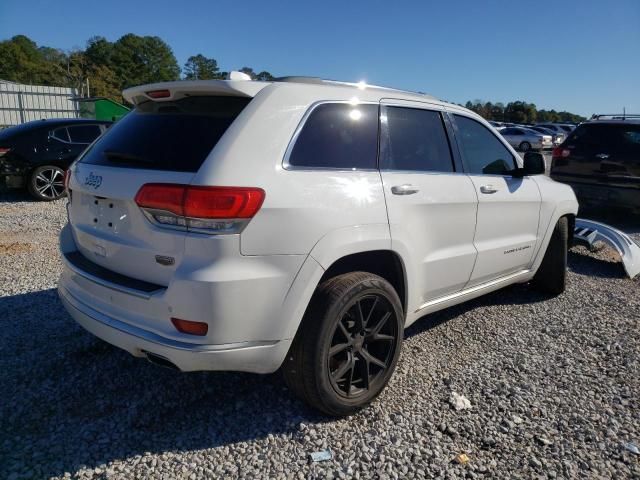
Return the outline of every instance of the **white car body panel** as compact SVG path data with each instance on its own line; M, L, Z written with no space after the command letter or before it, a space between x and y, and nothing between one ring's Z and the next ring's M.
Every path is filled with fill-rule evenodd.
M526 268L530 264L537 238L540 206L540 194L537 184L530 178L514 178L497 175L469 175L478 195L479 202L474 241L478 254L474 269L467 287L471 287L501 276L508 275Z
M133 103L150 100L146 92L169 89L170 96L158 102L205 94L253 97L220 139L195 174L74 164L69 184L73 193L69 211L70 224L60 234L64 267L58 291L71 315L90 332L140 357L152 353L185 370L238 370L262 373L275 371L283 361L314 292L324 273L339 259L362 252L391 251L401 260L406 288L406 327L423 315L513 283L531 279L541 261L553 227L561 215L576 215L577 203L570 188L540 177L517 179L500 176L369 170L289 168L285 156L308 112L317 102L388 103L462 113L492 128L476 114L423 95L376 87L365 87L336 83L277 83L235 80L158 83L129 89L123 95ZM240 234L210 235L169 230L150 223L133 200L141 185L154 182L214 186L260 187L267 193L263 205ZM75 250L100 267L121 275L158 285L158 290L139 296L76 269L66 257ZM170 322L172 317L208 323L209 329L205 337L179 333ZM415 195L393 195L392 186L411 184L419 189ZM488 182L499 188L497 194L486 196L479 189ZM523 161L500 136L496 136L513 154L520 167ZM173 264L160 265L157 256L173 258Z
M410 264L412 272L408 277L412 279L408 293L407 310L411 312L427 301L448 294L462 290L469 280L476 258L476 249L473 244L478 203L472 183L467 175L431 174L427 173L382 171L382 177L387 201L392 249L400 253L408 269ZM419 190L414 195L393 195L391 188L400 185L410 185Z

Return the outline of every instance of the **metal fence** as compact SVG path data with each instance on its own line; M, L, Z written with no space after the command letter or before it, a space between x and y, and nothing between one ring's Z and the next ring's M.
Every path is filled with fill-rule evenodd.
M16 125L29 121L50 118L79 118L78 92L74 88L27 85L0 80L0 128Z

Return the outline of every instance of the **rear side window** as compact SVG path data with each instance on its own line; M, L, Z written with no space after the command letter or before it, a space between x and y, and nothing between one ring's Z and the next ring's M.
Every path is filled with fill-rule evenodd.
M56 139L65 142L69 142L69 136L67 132L67 128L65 127L54 129L51 135L51 136Z
M289 156L288 164L294 167L348 169L375 169L377 161L378 106L367 104L353 105L346 103L327 103L319 105L312 110L297 138Z
M497 138L492 132L479 122L464 116L458 115L454 115L456 122L459 142L463 152L465 165L468 172L472 174L486 174L501 175L505 174L516 166L514 158L509 151Z
M99 125L83 125L79 126L72 126L67 128L72 143L80 143L87 144L91 143L100 135L101 131Z
M159 102L149 101L137 106L135 110L125 116L111 127L79 161L86 164L173 171L196 172L227 129L251 99L243 97L213 96L190 97L168 102Z
M412 108L396 107L384 107L382 118L381 147L380 165L382 169L414 171L453 172L453 162L443 121L439 112Z

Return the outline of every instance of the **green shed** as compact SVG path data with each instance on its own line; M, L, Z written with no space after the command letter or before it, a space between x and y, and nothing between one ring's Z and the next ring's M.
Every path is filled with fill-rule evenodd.
M118 120L130 111L128 107L105 97L91 97L78 99L80 106L80 114L81 118L87 118L99 120L114 121Z

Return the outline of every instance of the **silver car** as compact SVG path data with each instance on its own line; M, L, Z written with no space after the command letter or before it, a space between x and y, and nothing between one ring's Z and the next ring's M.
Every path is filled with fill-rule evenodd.
M527 128L519 127L507 127L499 130L500 134L506 139L508 143L518 150L525 152L531 150L540 150L549 148L553 148L553 136L545 134Z
M554 146L560 145L566 138L569 134L561 133L557 132L541 126L535 125L536 126L527 127L530 129L546 135L552 135L553 141Z

